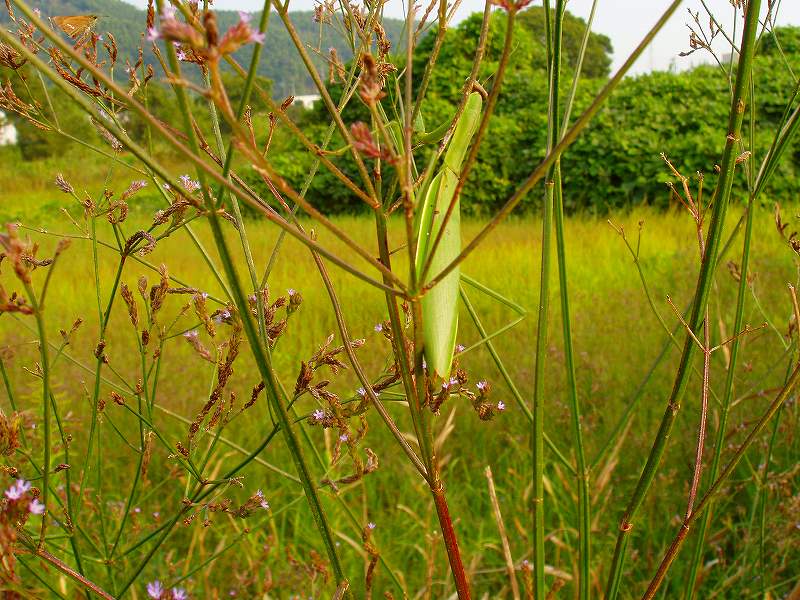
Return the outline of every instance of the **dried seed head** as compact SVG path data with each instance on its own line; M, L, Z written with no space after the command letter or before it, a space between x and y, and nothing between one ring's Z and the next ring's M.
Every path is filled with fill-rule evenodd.
M74 188L66 181L60 172L56 177L55 182L56 186L63 192L67 194L74 194Z
M134 328L138 328L139 321L137 307L132 292L125 283L121 283L121 294L127 306L129 317Z
M14 48L3 43L0 43L0 65L8 68L14 70L21 68L27 61Z
M378 65L370 53L364 53L361 57L362 70L360 80L359 94L363 100L368 105L373 105L383 98L385 94L382 90L382 78L379 72Z
M20 442L19 435L24 423L21 413L15 412L8 416L0 412L0 455L5 456L9 456L13 455L16 449L20 447Z

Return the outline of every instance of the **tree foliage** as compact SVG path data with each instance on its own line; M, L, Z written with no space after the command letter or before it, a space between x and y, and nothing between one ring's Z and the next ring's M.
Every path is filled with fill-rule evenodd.
M665 154L687 177L702 172L709 190L715 180L715 166L725 142L725 127L730 101L728 76L717 66L706 65L679 72L654 72L625 79L606 106L563 157L564 197L567 209L601 212L642 202L667 207L670 201L670 190L664 183L672 178L660 154ZM520 14L504 86L476 165L462 193L462 210L476 214L487 213L499 208L545 154L547 93L542 9L534 8ZM786 108L785 101L796 87L794 74L800 71L800 28L784 27L764 36L761 53L754 64L754 81L758 97L754 162L762 158ZM439 56L422 113L428 129L450 118L470 69L480 30L481 15L472 15L450 32ZM586 67L576 96L573 117L585 108L607 78L611 47L606 37L591 35ZM316 177L308 197L327 211L357 210L362 204L324 173ZM500 55L506 26L505 14L493 14L486 56L479 75L484 87L490 88ZM766 192L768 198L784 199L800 186L799 155L792 150L792 159L784 161ZM562 98L567 98L571 72L586 23L570 15L565 21L566 74ZM298 147L289 146L272 156L277 165L285 165L287 177L297 184L314 158ZM422 41L413 67L419 84L432 47L433 35ZM322 106L305 116L321 133L328 118ZM356 98L346 114L348 122L369 119ZM522 210L537 209L541 196L533 191L522 205ZM356 171L346 154L335 161L356 180ZM740 172L735 196L743 200L747 185ZM341 147L342 141L336 138L333 147Z

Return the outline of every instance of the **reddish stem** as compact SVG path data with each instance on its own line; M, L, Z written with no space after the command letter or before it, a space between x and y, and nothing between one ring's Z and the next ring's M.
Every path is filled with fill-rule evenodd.
M468 580L461 557L456 534L453 525L443 487L442 488L441 483L437 489L432 489L432 492L451 569L454 579L459 600L471 600L471 594Z

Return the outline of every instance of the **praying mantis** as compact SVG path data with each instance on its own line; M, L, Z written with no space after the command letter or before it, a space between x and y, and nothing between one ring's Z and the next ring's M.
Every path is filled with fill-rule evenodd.
M428 262L428 278L435 276L457 258L461 250L461 233L460 202L457 198L448 222L443 222L457 187L462 166L467 150L480 121L482 101L481 95L474 91L469 96L447 148L442 165L422 193L416 217L417 227L416 272L420 275ZM443 378L449 377L455 348L458 325L458 308L460 277L460 269L456 267L422 297L424 353L429 371ZM441 240L437 247L432 248L441 231Z

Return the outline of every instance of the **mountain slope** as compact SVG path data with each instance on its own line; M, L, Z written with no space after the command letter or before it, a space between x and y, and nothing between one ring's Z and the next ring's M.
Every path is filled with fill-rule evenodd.
M30 5L39 9L44 16L94 14L101 15L96 30L100 33L108 31L114 35L119 47L120 62L124 66L125 58L135 61L142 34L146 25L146 12L120 0L31 0ZM265 46L257 74L267 77L273 81L273 94L278 98L292 94L307 94L317 92L283 24L273 11L270 17ZM345 61L352 57L346 44L329 25L320 30L319 24L314 23L312 11L290 12L294 26L324 77L327 72L326 62L313 49L319 48L326 57L330 47L335 47L340 58ZM400 37L404 23L396 19L384 19L383 25L393 45ZM222 32L239 18L235 11L215 11ZM253 47L245 47L236 54L237 61L246 66L249 62ZM0 15L0 22L6 27L9 21L4 11ZM152 55L148 52L145 58L153 63ZM253 20L258 21L260 15L254 13Z

